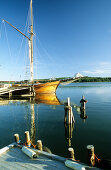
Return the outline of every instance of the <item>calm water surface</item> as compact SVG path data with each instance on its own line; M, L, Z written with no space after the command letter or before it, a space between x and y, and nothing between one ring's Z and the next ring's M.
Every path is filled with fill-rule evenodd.
M58 100L53 98L52 96L47 99L42 99L41 97L35 101L17 100L13 101L12 100L8 101L9 100L0 101L0 148L1 148L13 142L14 138L13 135L19 132L20 138L24 143L25 139L24 133L26 130L30 131L31 139L34 144L39 139L43 140L42 141L44 146L46 146L55 154L62 156L67 157L67 150L69 145L73 147L75 151L75 156L77 160L81 160L82 162L86 162L86 147L89 143L95 146L95 152L98 157L106 159L111 159L111 83L75 83L65 86L60 86L57 90L56 97L57 95ZM64 107L63 103L67 101L67 97L70 97L74 115L75 119L74 127L71 134L68 134L68 128L64 124ZM82 119L79 111L80 101L83 94L88 101L86 104L86 115L89 117L86 119Z

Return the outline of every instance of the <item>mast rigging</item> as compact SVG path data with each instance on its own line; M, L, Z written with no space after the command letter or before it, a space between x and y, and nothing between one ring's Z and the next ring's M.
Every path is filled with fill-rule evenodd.
M27 38L29 42L29 51L30 65L30 72L31 76L30 74L31 77L30 78L33 85L33 34L34 36L33 31L33 21L32 6L32 0L30 2L31 16L31 22L30 31L29 35L30 33L30 38L27 36L14 26L4 19L2 20L4 21L14 28L16 30L21 34Z

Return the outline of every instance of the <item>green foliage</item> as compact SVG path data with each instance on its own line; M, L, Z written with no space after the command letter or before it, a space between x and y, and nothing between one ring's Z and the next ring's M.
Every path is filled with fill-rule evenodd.
M111 82L111 77L103 77L105 78L99 77L84 77L80 79L75 82Z

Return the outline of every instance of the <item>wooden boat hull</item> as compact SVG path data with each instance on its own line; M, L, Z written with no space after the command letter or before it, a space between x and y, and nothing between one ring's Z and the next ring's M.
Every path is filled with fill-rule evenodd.
M51 82L43 83L35 85L34 84L34 89L36 94L41 93L47 94L50 93L56 93L56 90L58 86L60 83L60 81L54 81L56 82Z

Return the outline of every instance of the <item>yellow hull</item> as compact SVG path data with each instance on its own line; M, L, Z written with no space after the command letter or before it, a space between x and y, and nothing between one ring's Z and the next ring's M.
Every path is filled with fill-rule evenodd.
M56 93L56 90L58 86L60 83L60 81L54 81L56 82L51 82L43 83L35 85L34 84L34 89L36 93L36 94L41 93L47 94L52 93Z

